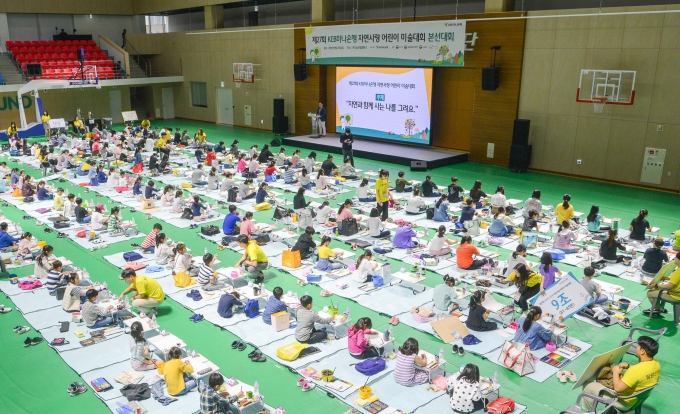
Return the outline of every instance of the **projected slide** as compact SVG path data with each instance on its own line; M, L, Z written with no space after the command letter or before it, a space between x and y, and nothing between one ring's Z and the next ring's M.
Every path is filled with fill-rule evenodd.
M348 126L354 135L425 145L430 145L431 102L432 90L432 69L422 68L351 67L336 67L336 133L343 133Z

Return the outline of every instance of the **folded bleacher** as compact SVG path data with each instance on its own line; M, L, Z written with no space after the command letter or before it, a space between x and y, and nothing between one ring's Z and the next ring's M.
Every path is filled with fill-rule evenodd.
M86 66L96 66L99 79L114 79L116 75L114 63L104 51L92 40L37 40L27 41L6 41L6 49L26 77L31 80L40 79L69 80L80 69L80 63L77 58L76 49L84 48L85 59L83 63ZM27 76L26 68L27 64L42 64L42 76Z

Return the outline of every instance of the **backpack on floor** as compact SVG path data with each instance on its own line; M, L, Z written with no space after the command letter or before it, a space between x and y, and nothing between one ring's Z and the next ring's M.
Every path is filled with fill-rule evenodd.
M434 208L430 208L432 207L426 209L426 219L433 219L434 217Z
M235 202L237 201L238 191L238 187L230 187L228 191L227 201L230 202Z
M144 258L143 257L143 256L137 252L131 251L132 252L128 252L124 253L123 257L126 262L130 262L137 261Z
M259 302L255 299L249 299L244 308L244 312L247 317L252 318L253 318L259 315L260 311L259 310Z
M192 208L185 207L181 216L180 217L180 218L185 219L193 219L193 213L191 209Z
M380 372L384 370L386 366L386 360L380 357L375 357L377 358L368 359L356 364L355 369L359 372L367 376L371 376Z

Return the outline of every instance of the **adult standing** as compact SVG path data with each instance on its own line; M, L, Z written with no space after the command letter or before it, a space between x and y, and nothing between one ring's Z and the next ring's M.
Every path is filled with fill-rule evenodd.
M134 291L137 295L133 296L132 304L134 307L148 315L153 314L157 314L157 308L165 298L165 294L157 281L148 277L141 276L137 276L135 271L131 269L127 269L122 273L122 277L130 286L119 295L122 297Z
M249 240L247 235L242 234L238 236L237 241L241 248L246 249L241 259L236 263L235 267L240 267L241 265L245 265L246 269L254 280L255 283L260 283L265 279L262 271L268 268L268 258L259 246L256 240Z
M326 109L323 104L324 103L319 102L319 107L317 110L316 115L318 115L318 119L319 135L323 137L327 136L326 135Z
M375 187L376 195L377 208L381 213L382 221L387 220L388 216L389 202L389 195L388 191L389 187L389 180L388 182L389 172L383 168L379 173L379 177L376 181Z
M353 151L353 146L354 138L350 128L346 128L344 133L341 135L340 140L342 144L343 160L350 159L351 166L354 166Z

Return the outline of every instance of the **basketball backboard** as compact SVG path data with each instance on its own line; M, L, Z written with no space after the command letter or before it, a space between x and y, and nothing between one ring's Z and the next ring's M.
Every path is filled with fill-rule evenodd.
M601 70L585 69L581 71L578 90L576 98L577 102L585 102L596 103L603 102L610 105L632 105L635 97L635 83L636 71L614 70Z

